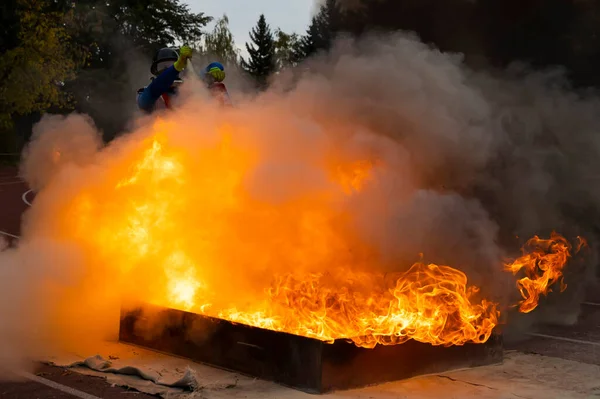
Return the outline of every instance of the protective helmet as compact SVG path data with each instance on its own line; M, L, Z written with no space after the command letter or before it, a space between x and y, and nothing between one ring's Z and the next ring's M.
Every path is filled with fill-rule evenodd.
M151 67L151 73L156 76L157 76L165 69L169 67L175 63L178 59L179 55L176 49L170 48L162 48L155 53Z
M212 62L205 68L205 72L207 73L211 71L214 68L216 68L222 71L224 71L224 67L221 63L217 62Z
M225 78L224 66L218 62L211 62L203 71L203 79L208 82L221 81Z

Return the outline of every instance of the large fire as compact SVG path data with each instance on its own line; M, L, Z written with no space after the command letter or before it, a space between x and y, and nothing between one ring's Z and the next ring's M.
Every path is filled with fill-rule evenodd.
M370 178L379 166L374 160L313 160L316 167L326 169L328 181L322 183L323 189L308 189L275 205L249 194L243 185L254 174L259 153L236 142L226 125L194 154L170 138L171 123L158 120L153 131L141 144L137 143L102 176L103 184L90 184L78 192L60 216L65 224L63 231L89 249L100 260L120 271L115 283L123 286L125 293L139 301L214 316L249 325L330 341L346 338L363 347L398 344L411 339L436 345L460 345L468 342L485 343L499 322L498 305L481 297L478 287L469 286L466 274L449 266L419 263L396 275L371 273L368 264L378 261L376 250L361 242L348 227L348 216L336 208L340 201L369 189ZM517 282L523 298L520 310L527 313L536 307L539 299L558 280L569 255L570 246L562 236L554 235L547 241L536 237L532 242L534 249L508 265L507 269L516 273L524 267L528 275Z

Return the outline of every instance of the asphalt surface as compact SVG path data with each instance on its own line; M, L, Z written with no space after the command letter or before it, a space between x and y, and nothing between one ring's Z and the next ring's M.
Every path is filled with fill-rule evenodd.
M117 387L113 387L102 378L82 375L62 368L38 364L35 372L23 377L24 381L0 383L0 398L21 399L31 399L35 398L44 399L70 399L78 397L88 399L104 398L113 399L133 398L138 399L157 398L153 396L134 391L130 391Z
M517 343L511 343L506 345L506 349L514 349L526 353L530 353L559 358L585 363L592 364L600 366L600 303L591 302L587 302L582 305L582 312L576 324L572 326L541 326L525 340Z
M507 349L514 349L527 353L532 353L597 365L600 365L600 282L598 282L599 289L589 293L586 303L582 304L582 311L578 321L574 326L546 326L538 329L537 333L520 342L507 344ZM81 398L93 399L102 398L150 398L154 396L142 394L111 386L103 379L79 374L63 368L37 363L35 372L26 375L18 382L0 382L0 398L28 399ZM19 236L21 215L36 197L17 176L17 168L0 167L0 235L14 245Z

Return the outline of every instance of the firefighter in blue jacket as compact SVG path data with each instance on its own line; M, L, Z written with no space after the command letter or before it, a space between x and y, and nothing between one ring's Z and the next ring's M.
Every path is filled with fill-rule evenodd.
M175 49L169 48L160 49L155 55L151 67L151 72L154 76L150 84L138 91L137 103L139 108L147 112L151 112L157 107L157 102L161 99L159 106L170 108L173 97L177 95L177 86L182 83L179 75L184 70L187 65L187 61L192 57L192 49L187 46L182 46L179 53Z
M183 46L178 53L175 49L169 48L165 48L161 49L156 53L151 66L151 72L154 76L150 84L143 88L138 90L137 104L140 109L149 113L155 110L157 105L162 107L171 108L172 99L177 96L178 87L182 82L180 74L186 68L188 60L192 58L192 49L187 46ZM224 67L219 63L211 63L203 72L203 77L213 95L217 95L217 91L212 89L215 84L219 84L219 97L225 97L228 103L229 97L226 89L222 82L225 77Z

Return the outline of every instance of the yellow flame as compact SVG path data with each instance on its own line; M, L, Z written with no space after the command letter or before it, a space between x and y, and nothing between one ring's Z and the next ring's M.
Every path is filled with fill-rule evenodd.
M370 179L378 166L370 160L330 161L310 161L328 180L329 187L310 188L274 203L248 188L260 155L260 150L242 145L232 137L236 126L226 125L214 138L192 148L172 142L170 132L183 127L159 120L154 127L154 133L113 162L101 181L96 181L82 188L60 211L62 236L78 240L101 262L112 265L126 296L155 304L215 316L250 325L307 336L330 342L336 339L347 339L362 347L397 344L413 339L437 345L459 345L469 342L486 342L498 322L497 305L481 297L477 287L469 286L465 273L448 266L417 263L406 269L406 265L398 265L398 270L407 270L392 277L369 272L380 262L377 251L359 239L348 225L351 216L338 209L339 200L368 191ZM509 269L515 272L534 263L546 272L562 268L566 262L567 247L562 238L553 235L551 246L536 238L543 248L514 262ZM521 310L528 311L537 298L535 292L543 292L558 277L544 274L540 287L531 288L527 279L518 283L525 299ZM268 194L271 187L267 185L258 191Z

